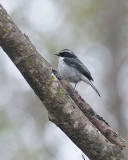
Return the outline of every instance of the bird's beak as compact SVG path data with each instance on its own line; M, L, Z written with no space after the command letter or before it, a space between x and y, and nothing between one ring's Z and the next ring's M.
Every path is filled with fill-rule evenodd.
M58 56L58 54L54 54L57 56Z

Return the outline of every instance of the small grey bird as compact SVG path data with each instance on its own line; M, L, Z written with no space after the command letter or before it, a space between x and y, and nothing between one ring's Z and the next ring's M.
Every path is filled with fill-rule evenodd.
M59 57L59 61L58 68L60 75L68 80L72 83L75 83L75 87L78 82L83 81L88 84L92 86L92 87L100 97L100 94L96 88L92 83L93 79L90 72L89 71L84 65L73 52L68 49L65 49L61 50L58 54L54 54L57 55Z

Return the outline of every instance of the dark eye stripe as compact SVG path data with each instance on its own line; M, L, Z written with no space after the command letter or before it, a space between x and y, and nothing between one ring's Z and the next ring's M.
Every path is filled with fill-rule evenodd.
M58 56L72 58L76 58L77 57L73 52L68 49L65 49L61 51L60 52L58 55Z

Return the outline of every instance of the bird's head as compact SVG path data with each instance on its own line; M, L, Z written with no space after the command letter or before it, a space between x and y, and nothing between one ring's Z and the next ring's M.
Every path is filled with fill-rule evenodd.
M73 52L68 49L64 49L62 50L57 54L54 55L58 55L56 56L60 57L67 58L65 57L70 58L77 58L77 57Z

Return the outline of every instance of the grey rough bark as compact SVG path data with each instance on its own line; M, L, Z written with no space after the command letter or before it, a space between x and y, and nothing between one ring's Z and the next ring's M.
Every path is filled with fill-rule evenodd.
M120 147L116 145L109 142L96 128L88 119L78 107L65 90L59 81L53 73L52 68L41 56L36 50L37 49L33 46L28 37L23 34L14 23L9 16L2 6L0 4L0 45L10 58L22 74L35 93L40 99L47 109L49 114L49 119L59 127L91 160L112 160L110 159L119 160L125 160L123 153L121 151Z

